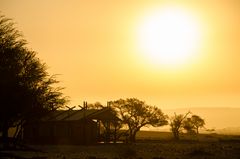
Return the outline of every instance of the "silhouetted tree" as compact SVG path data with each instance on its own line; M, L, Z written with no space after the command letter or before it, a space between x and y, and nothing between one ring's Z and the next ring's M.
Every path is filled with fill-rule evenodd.
M97 102L93 103L87 104L87 109L101 109L105 107L99 102Z
M187 112L184 116L184 114L179 114L178 116L175 112L174 115L171 119L170 117L170 124L171 130L173 134L173 136L175 140L179 140L179 135L183 128L183 123L184 121L190 113L189 111L188 114Z
M183 127L186 131L188 134L196 134L195 129L194 131L194 126L190 117L189 117L184 120L183 121Z
M192 123L197 134L199 134L199 128L200 128L204 127L205 123L204 118L203 120L200 116L196 115L192 115L191 119L191 123Z
M103 130L100 135L104 140L104 142L110 142L112 138L112 140L115 144L117 140L122 136L123 133L124 132L119 130L121 129L123 124L122 121L117 118L117 112L111 107L109 105L105 106L100 103L101 102L96 102L94 103L87 104L87 109L95 109L99 110L103 109L107 109L111 112L113 116L116 116L115 121L114 119L110 120L101 120L100 125L101 129Z
M36 118L38 118L49 110L55 109L61 106L63 106L66 101L66 99L61 92L61 88L52 86L56 83L58 83L54 76L49 75L46 70L46 65L39 60L36 56L36 52L29 50L26 46L26 40L24 40L19 32L14 26L14 24L11 19L9 19L2 15L0 15L0 129L2 133L3 142L7 142L8 133L8 129L13 126L18 126L24 124L28 120L33 120Z
M166 114L165 116L160 109L154 106L152 106L145 104L146 103L135 98L127 98L126 100L122 99L121 99L111 102L111 107L113 107L116 111L118 115L118 116L122 121L122 122L128 126L129 137L129 141L131 142L135 142L136 138L136 133L144 126L150 125L153 126L160 126L167 125L168 123Z
M200 116L196 115L192 115L191 117L186 119L183 123L183 127L188 133L192 133L199 134L199 128L204 127L205 123L204 118L203 120Z
M107 109L109 109L111 113L115 116L115 119L110 120L102 121L102 124L104 128L104 131L102 135L104 135L104 141L107 142L113 141L115 144L117 140L122 136L124 132L120 130L123 126L123 122L117 117L117 112L111 107L107 107Z

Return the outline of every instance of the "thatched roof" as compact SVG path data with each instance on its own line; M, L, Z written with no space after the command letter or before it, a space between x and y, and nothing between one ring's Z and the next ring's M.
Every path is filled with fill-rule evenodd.
M110 109L106 108L103 108L99 110L97 109L90 109L72 110L56 110L49 113L49 114L40 120L44 121L78 121L84 119L95 119L104 121L109 120L120 120Z

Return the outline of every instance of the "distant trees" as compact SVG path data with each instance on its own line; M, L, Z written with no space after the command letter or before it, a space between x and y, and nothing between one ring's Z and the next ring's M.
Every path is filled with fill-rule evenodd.
M170 118L170 125L172 133L173 133L174 139L179 140L179 134L184 130L186 130L187 133L192 134L199 134L199 128L200 128L204 127L205 123L204 119L197 115L193 115L190 117L187 116L192 113L188 112L185 114L181 114L177 115L176 112L172 118Z
M101 109L105 107L99 102L96 102L94 103L87 104L87 108L90 109Z
M61 88L52 86L58 82L54 76L49 75L46 70L46 65L39 60L36 56L36 52L29 50L26 46L26 40L24 40L18 30L14 27L14 23L9 19L2 15L0 15L0 84L0 130L2 133L3 140L6 141L8 136L8 129L13 126L17 126L19 128L25 121L29 120L33 120L36 118L38 118L49 110L55 109L61 106L63 106L66 101L66 99L61 92Z
M170 125L171 131L173 134L173 136L175 140L179 140L179 135L181 132L183 128L183 125L184 121L190 113L190 112L185 113L187 114L177 114L175 113L173 117L170 118Z
M200 128L204 127L205 123L204 118L203 120L200 116L196 115L192 115L191 117L186 119L183 124L184 129L188 132L191 133L199 134L199 128Z
M129 139L130 142L135 142L136 138L136 133L144 126L150 125L153 126L160 126L167 125L168 123L166 114L165 116L160 109L154 106L147 105L144 101L139 100L135 98L128 98L126 99L121 99L114 101L111 102L111 107L116 111L118 116L122 121L123 123L127 125L128 129Z
M194 126L192 122L190 117L188 118L186 118L183 122L183 129L189 134L196 134L194 130Z

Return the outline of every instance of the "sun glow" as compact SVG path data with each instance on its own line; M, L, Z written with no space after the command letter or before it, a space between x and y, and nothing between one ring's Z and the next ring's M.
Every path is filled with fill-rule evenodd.
M165 66L170 67L177 66L188 63L197 55L197 51L200 44L200 26L197 22L195 18L189 13L181 9L173 7L168 7L154 11L143 19L138 31L138 46L140 50L143 54L145 58L149 59L151 63Z

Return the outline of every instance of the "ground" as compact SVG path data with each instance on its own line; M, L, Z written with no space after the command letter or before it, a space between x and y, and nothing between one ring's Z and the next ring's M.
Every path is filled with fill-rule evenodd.
M158 140L154 138L161 134L156 133L155 136L152 133L152 138L148 138L144 133L138 135L138 142L133 144L126 144L122 143L114 144L102 144L86 146L59 145L32 145L31 147L40 151L32 152L34 151L1 151L1 153L9 153L16 156L27 158L42 158L56 159L60 158L69 159L92 159L96 158L101 159L123 159L128 158L135 159L202 159L240 159L240 136L230 136L213 134L201 135L197 137L192 137L191 139L185 138L188 136L182 136L182 140L178 141L174 141L169 138ZM166 133L164 134L169 136L170 138L170 134Z

